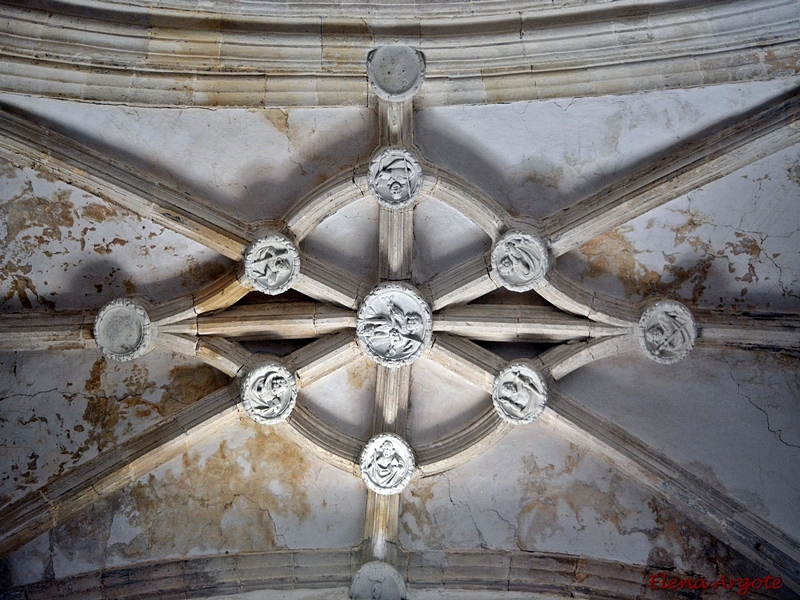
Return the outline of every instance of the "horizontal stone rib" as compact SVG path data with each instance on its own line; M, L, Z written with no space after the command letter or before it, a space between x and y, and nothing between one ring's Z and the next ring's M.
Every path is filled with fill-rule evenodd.
M0 511L0 556L4 556L41 534L67 521L83 512L99 499L118 490L135 481L155 468L188 450L193 445L240 418L237 408L238 386L230 385L197 401L180 412L114 448L101 454L28 494Z
M86 100L146 105L219 106L290 106L365 105L370 94L364 75L364 57L379 38L420 47L429 61L426 82L415 101L422 106L498 102L620 93L765 79L798 73L798 12L795 3L775 0L749 4L741 0L698 5L681 0L643 4L628 0L598 5L591 10L572 4L546 7L515 3L516 9L484 12L473 3L460 15L438 9L420 9L419 3L388 15L371 7L366 20L327 9L260 14L201 14L131 4L118 8L105 3L52 0L36 11L20 0L5 5L0 15L7 24L1 37L0 90Z
M28 313L14 313L0 315L0 351L12 352L19 351L31 351L85 349L96 347L93 336L94 312L30 312Z
M464 306L446 308L434 315L433 330L482 341L525 341L554 342L582 338L591 338L618 335L627 331L618 327L593 322L586 319L569 315L551 307L539 306L482 304L471 304Z
M791 126L800 116L800 89L796 88L735 118L726 120L708 128L687 141L675 146L665 154L647 162L630 174L575 204L545 219L543 224L552 252L558 256L669 201L731 173L759 159L800 142L800 129Z
M240 259L246 244L246 227L241 223L206 206L202 206L187 193L182 192L155 178L103 153L92 149L53 130L28 113L0 104L0 155L16 165L22 165L53 174L64 181L103 198L234 260Z
M356 328L355 312L350 310L311 302L273 302L232 307L218 314L202 315L197 318L197 335L212 335L250 340L273 339L294 339L315 338L349 328Z
M702 346L726 346L757 349L800 349L800 314L764 313L747 313L740 315L727 315L723 313L708 311L693 311L698 329L697 345Z

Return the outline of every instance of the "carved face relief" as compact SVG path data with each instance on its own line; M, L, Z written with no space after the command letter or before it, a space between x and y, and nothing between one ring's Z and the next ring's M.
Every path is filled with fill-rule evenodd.
M276 295L284 292L289 289L299 273L299 254L296 248L289 238L281 234L270 234L254 242L246 251L244 262L247 279L255 289L271 295Z
M411 364L423 353L431 341L432 327L432 312L422 296L412 286L398 282L387 282L378 286L365 298L358 311L356 332L359 344L364 352L374 361L388 367L398 367Z
M422 169L418 161L412 153L402 147L390 147L382 150L373 158L370 164L368 179L370 190L380 204L389 208L404 208L412 204L421 190L423 179Z
M272 363L267 363L252 370L247 374L242 383L241 390L242 401L245 409L254 420L265 425L273 425L284 421L290 414L296 403L297 388L294 376L283 366Z
M522 292L532 289L543 280L550 268L550 260L547 248L543 241L533 234L517 230L509 230L496 244L491 255L493 273L503 286L513 291Z
M637 331L640 346L650 359L663 364L672 364L684 358L692 349L697 336L697 328L691 312L681 303L670 300L662 300L651 305L642 315L639 321Z
M409 445L399 436L392 434L382 434L372 438L367 444L362 452L360 459L360 465L362 478L369 489L379 494L388 495L400 493L409 484L415 468L413 453Z
M534 421L544 409L547 398L547 388L543 377L532 367L523 363L512 363L497 375L493 389L492 398L495 409L501 418L513 424L525 424Z
M95 318L94 329L94 338L97 345L108 359L119 361L128 361L140 357L149 351L153 332L149 317L143 305L134 299L120 298L111 301L102 307Z

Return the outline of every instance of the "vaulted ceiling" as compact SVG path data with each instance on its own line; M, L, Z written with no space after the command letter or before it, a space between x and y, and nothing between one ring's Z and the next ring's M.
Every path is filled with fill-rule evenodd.
M497 598L673 597L649 587L650 578L781 577L782 589L752 591L755 597L790 598L800 592L800 267L800 75L800 6L795 2L391 2L62 1L4 2L0 35L0 430L0 598L344 598L360 566L377 559L397 569L413 598ZM397 278L417 287L433 308L433 344L412 366L392 369L372 363L355 341L356 310L374 284ZM153 351L130 361L107 360L94 341L94 316L111 299L141 298L154 325ZM396 212L379 207L367 185L367 167L376 148L391 143L412 148L421 158L425 182L414 209ZM650 360L637 342L638 317L658 297L688 306L697 324L698 339L688 356L672 365ZM297 405L287 422L270 426L253 421L239 402L241 377L267 359L288 364L298 381ZM520 294L501 287L488 258L503 233L520 227L544 239L555 264L542 283ZM385 497L366 490L357 457L372 434L390 430L409 440L418 469L405 492ZM298 243L302 273L290 291L272 296L253 291L242 271L243 254L264 233L281 231ZM498 417L491 400L494 377L508 362L524 359L546 375L548 407L534 423L512 426ZM367 53L382 44L408 44L426 56L425 81L412 101L394 103L378 98L366 80ZM707 590L702 597L729 597L735 591Z

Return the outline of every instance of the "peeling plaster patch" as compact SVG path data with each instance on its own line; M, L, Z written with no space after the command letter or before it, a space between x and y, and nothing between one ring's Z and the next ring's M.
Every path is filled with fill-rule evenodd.
M71 351L66 353L24 353L0 355L0 436L3 440L0 455L0 493L5 501L13 501L42 485L50 478L63 473L168 417L205 395L227 384L227 377L203 363L174 356L167 361L162 353L154 352L133 363L108 363L94 352Z
M29 542L16 551L9 554L3 559L7 566L13 585L23 585L53 578L53 569L50 543L51 535L48 531Z
M800 188L787 177L779 177L774 173L787 173L783 165L800 151L799 145L762 160L654 210L584 244L579 250L559 258L559 269L592 288L633 301L652 296L665 296L681 300L691 306L748 310L800 310L800 269L797 258L800 253L800 212L795 209L800 200Z

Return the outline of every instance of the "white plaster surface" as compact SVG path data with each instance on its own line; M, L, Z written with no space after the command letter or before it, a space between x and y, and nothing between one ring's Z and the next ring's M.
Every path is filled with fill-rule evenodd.
M736 350L711 350L698 348L678 365L657 365L640 356L628 355L589 365L569 375L558 386L576 400L629 432L744 504L748 508L795 539L800 539L800 481L792 475L800 471L800 360L789 356Z
M415 140L426 159L459 174L491 196L514 214L544 218L571 204L631 170L641 161L725 118L745 111L793 86L790 80L775 81L628 95L513 103L487 106L467 106L424 108L415 115Z
M403 495L400 522L400 543L409 550L485 548L566 553L644 565L655 548L664 548L679 568L707 571L710 567L703 561L708 540L704 534L675 515L643 489L628 480L600 461L591 450L569 443L549 427L537 422L525 427L514 428L490 453L442 475L414 481Z

